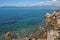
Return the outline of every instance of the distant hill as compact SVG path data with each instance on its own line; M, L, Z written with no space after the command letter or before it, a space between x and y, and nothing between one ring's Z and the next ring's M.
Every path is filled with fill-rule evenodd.
M10 6L2 6L4 7L0 7L1 8L27 8L38 9L60 9L60 6L28 6L22 7Z

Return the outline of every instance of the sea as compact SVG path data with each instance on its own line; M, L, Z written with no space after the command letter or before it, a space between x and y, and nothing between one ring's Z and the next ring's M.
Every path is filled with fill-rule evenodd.
M3 34L5 34L7 32L14 32L14 33L23 35L24 33L28 33L27 34L32 32L38 27L43 27L43 26L45 23L44 19L45 21L45 14L48 13L52 13L52 12L56 10L54 9L46 9L42 8L44 9L38 8L0 8L0 35Z

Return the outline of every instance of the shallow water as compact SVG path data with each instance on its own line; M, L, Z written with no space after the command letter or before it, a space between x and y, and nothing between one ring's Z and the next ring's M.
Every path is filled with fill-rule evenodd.
M34 9L29 9L15 8L0 8L0 33L3 34L4 34L4 33L9 31L18 33L23 34L24 32L28 32L29 33L35 30L36 28L41 26L42 24L43 26L44 20L44 16L47 12L51 13L55 10L48 10Z

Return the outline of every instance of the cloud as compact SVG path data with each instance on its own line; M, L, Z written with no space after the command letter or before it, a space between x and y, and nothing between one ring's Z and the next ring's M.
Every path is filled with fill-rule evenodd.
M54 0L50 1L46 1L45 4L45 5L54 6L60 6L60 1Z
M17 3L10 3L10 4L7 2L0 4L0 6L19 6L17 7L24 6L45 6L43 5L50 6L60 6L60 0L48 0L44 2L34 2L36 3L31 2L19 3L21 2Z
M52 0L54 1L49 1L43 2L31 3L29 3L17 4L18 7L18 5L21 6L44 6L42 5L51 6L60 6L60 1Z
M40 2L32 3L26 2L28 3L20 3L22 4L19 3L15 5L19 6L41 6L45 5L50 6L60 6L60 1L58 0L48 0L50 1Z
M25 3L18 3L14 5L19 6L40 6L44 5L44 2L43 2L31 3L27 2Z
M51 1L55 1L57 0L53 0Z

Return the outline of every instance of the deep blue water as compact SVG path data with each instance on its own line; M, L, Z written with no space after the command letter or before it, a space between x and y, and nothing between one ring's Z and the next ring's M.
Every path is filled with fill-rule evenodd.
M42 25L43 25L44 21L44 15L48 12L49 13L51 13L56 10L50 10L52 9L48 10L44 9L46 10L43 9L42 11L39 7L39 9L30 9L32 8L28 9L16 8L0 8L0 33L2 33L2 34L9 31L19 33L29 32L34 30L36 28Z

